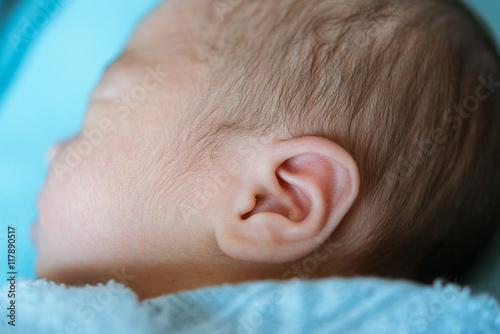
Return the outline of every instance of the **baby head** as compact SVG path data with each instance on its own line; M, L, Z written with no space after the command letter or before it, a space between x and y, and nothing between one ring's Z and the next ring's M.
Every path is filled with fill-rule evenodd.
M441 0L403 1L279 0L228 1L170 0L159 6L138 28L120 58L110 65L91 97L81 133L55 149L46 183L39 197L39 223L33 231L38 250L37 276L70 284L94 283L115 279L127 284L142 298L210 285L251 280L324 277L328 276L375 275L426 280L439 275L453 274L486 238L498 220L500 136L500 61L489 36L468 11L456 2Z

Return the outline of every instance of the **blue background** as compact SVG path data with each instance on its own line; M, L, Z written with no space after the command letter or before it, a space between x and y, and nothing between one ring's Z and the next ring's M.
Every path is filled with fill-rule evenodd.
M6 87L5 95L0 101L0 273L6 273L7 262L2 254L6 254L6 233L8 225L17 227L18 269L19 277L34 278L35 251L30 240L30 228L36 217L36 199L47 172L46 156L49 149L56 143L77 133L80 127L88 98L106 66L119 54L137 23L161 1L157 0L109 0L105 1L91 0L44 0L45 4L49 3L55 8L39 31L35 31L25 44L15 50L15 45L8 37L21 32L19 21L9 24L0 11L0 39L5 39L0 45L0 72L5 75L0 77L0 95ZM488 259L482 262L477 275L471 275L469 281L481 290L492 290L500 281L500 261ZM500 2L496 0L467 1L476 8L500 37ZM43 8L41 0L22 1L23 7L17 7L18 19L24 17L32 20ZM11 81L9 77L19 64L16 74Z

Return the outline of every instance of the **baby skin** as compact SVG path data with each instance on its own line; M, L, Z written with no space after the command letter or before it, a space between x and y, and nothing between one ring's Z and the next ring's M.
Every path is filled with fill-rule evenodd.
M38 254L36 269L38 277L72 285L93 284L114 279L127 285L142 299L207 286L268 279L309 278L337 275L344 276L377 273L352 254L360 254L377 228L375 223L368 223L368 203L378 196L370 177L363 178L367 164L340 134L331 137L313 129L292 130L287 124L268 120L273 127L264 131L239 131L233 119L248 116L248 109L227 110L226 105L243 106L248 99L231 91L237 84L218 81L222 68L229 66L220 55L236 44L227 35L238 30L227 30L233 15L252 15L256 23L247 27L257 31L266 13L285 15L283 9L294 7L297 1L285 0L269 6L266 1L240 2L235 9L222 11L210 0L171 0L162 4L140 24L121 56L109 66L91 96L81 131L78 135L56 147L52 153L50 170L38 201L38 221L33 231ZM243 33L240 42L249 48L240 47L231 54L244 60L247 53L263 54L272 50L257 50L258 42L246 41ZM329 6L343 18L353 13L353 6L347 6L340 1L317 1L317 7ZM249 79L246 88L250 90L266 89L266 84ZM254 71L241 71L243 77L266 71L255 65ZM280 40L280 34L265 36L256 32L260 39ZM269 83L269 91L277 96L279 92ZM310 118L322 124L326 123L317 115ZM268 111L272 114L273 104L269 98ZM363 52L358 43L354 52ZM238 74L238 66L230 70ZM342 124L342 119L330 123Z

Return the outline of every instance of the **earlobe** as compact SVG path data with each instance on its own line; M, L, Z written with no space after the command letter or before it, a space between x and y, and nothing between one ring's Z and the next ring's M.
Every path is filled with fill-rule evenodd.
M219 246L227 255L241 260L272 263L293 261L305 256L313 251L331 235L352 205L357 195L359 187L358 169L352 157L336 143L320 137L303 137L269 144L259 151L254 163L247 164L242 172L242 189L238 190L239 195L234 202L234 214L231 221L222 222L217 225L216 235Z

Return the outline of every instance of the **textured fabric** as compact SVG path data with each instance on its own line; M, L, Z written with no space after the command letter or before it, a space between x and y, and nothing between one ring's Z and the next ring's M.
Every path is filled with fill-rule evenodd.
M468 289L436 282L433 286L421 286L405 281L394 281L366 278L350 279L332 279L312 281L293 280L285 282L270 281L214 287L168 295L138 303L134 294L122 285L111 281L107 285L91 286L77 288L49 283L43 280L19 282L16 291L16 327L9 326L5 315L8 302L7 293L10 286L5 286L0 296L2 315L0 323L0 333L150 333L308 333L393 333L398 334L421 333L500 333L500 309L496 300L486 295L471 296Z

